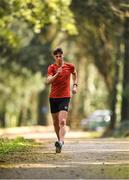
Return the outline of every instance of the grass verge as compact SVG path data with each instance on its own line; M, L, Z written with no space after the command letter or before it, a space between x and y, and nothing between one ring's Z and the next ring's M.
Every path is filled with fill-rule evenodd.
M2 157L11 152L18 152L26 150L32 147L37 144L33 139L26 139L22 137L18 137L14 139L2 138L0 140L0 157Z

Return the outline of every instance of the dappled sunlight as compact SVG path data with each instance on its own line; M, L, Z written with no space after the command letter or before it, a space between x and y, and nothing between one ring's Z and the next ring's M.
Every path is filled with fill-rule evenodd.
M101 150L101 153L102 152L106 152L104 153L109 152L114 152L115 154L118 153L125 152L129 152L129 149L121 150L123 149L116 149L114 150L110 149L112 150L104 149L105 150L100 149L94 149L96 148L92 149L93 148L84 150L80 148L80 149L75 150L77 149L73 150L75 149L70 150L66 150L65 153L74 153L78 152L85 153L83 152L88 153L89 152L94 153L92 152L100 153L100 151Z
M117 161L113 160L115 161L108 161L110 162L106 161L107 162L103 161L105 162L101 161L87 162L82 161L72 162L71 162L70 166L74 166L77 165L75 166L79 165L77 166L84 165L125 165L129 166L129 160L127 160L119 161L121 160Z
M51 138L56 137L55 133L54 132L53 126L27 126L23 127L16 127L10 128L0 129L0 136L3 137L14 138L18 136L21 136L25 138L34 139Z
M59 164L54 164L40 163L28 163L30 164L23 163L20 163L16 164L8 164L0 165L0 168L20 168L18 167L23 168L48 168L63 167L70 167L70 165L63 165L61 164L57 165Z
M24 133L22 134L26 133L28 133L32 132L30 133L35 132L35 133L38 132L47 132L54 131L53 126L39 126L35 125L37 126L26 126L18 127L4 128L5 129L1 128L0 129L0 135L2 135L3 133L3 135L7 133L8 134L15 134Z
M92 131L94 132L86 131L70 131L66 134L66 138L72 138L70 137L76 138L80 138L78 137L85 138L96 138L101 137L102 133L100 132Z
M16 163L10 164L12 163L8 164L7 163L3 164L0 164L0 168L10 168L8 169L17 168L28 168L26 169L31 168L64 168L73 167L77 167L79 166L80 168L80 165L106 165L104 166L109 165L124 165L129 167L129 160L115 160L113 161L105 161L107 162L103 161L105 162L101 161L91 162L77 161L67 162L63 162L63 164L59 162L57 163Z
M56 135L54 131L54 127L52 126L25 126L23 127L16 127L10 128L0 129L0 135L1 137L14 138L18 136L21 136L25 138L38 139L36 140L47 139L51 139L56 138ZM66 129L66 139L75 138L88 138L86 139L93 138L97 138L101 137L102 133L100 132L81 131L77 130L74 131L72 130L67 126Z

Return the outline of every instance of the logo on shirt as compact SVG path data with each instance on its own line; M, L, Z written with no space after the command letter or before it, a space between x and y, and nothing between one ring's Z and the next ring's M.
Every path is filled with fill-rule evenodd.
M68 106L64 106L64 109L67 110L68 108Z

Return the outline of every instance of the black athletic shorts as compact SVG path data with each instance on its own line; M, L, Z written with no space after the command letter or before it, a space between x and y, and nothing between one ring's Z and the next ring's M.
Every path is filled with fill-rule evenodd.
M49 99L50 103L50 107L51 113L56 113L62 110L68 111L69 104L70 100L70 97L65 97L67 98L51 98Z

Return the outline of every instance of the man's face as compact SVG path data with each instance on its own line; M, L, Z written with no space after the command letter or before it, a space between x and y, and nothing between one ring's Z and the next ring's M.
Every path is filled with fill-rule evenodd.
M57 63L58 63L62 62L63 58L63 54L59 53L58 52L55 56L54 54L54 58Z

